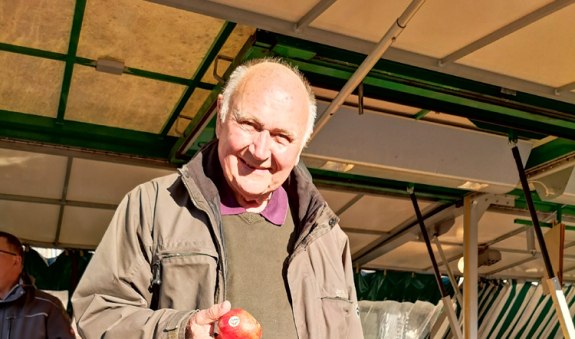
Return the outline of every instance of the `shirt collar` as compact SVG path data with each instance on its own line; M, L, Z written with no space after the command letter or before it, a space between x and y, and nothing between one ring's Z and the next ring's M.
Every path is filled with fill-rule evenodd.
M277 190L272 193L271 197L266 206L259 214L268 221L280 227L285 222L289 206L287 193L281 185ZM221 203L220 206L222 215L237 215L246 212L246 209L238 204L231 190L225 181L220 186Z
M23 283L21 279L18 284L14 285L10 291L9 291L4 299L0 299L0 303L11 302L21 297L25 292L24 288L23 287Z

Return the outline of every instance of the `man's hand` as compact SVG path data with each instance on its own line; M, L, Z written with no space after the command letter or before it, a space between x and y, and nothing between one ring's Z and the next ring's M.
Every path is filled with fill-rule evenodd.
M217 320L231 309L231 305L229 301L224 301L223 303L214 305L207 309L201 310L195 313L190 319L186 328L186 339L207 339L212 337L214 324Z

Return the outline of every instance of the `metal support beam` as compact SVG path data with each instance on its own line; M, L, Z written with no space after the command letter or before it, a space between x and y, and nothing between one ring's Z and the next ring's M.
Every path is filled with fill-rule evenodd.
M278 33L365 54L370 53L376 45L371 41L313 27L309 27L298 33L294 29L296 23L289 21L247 10L223 4L204 0L147 0L152 2L238 23L260 28L264 30ZM564 91L559 97L555 92L555 88L484 70L455 63L451 63L442 67L438 66L439 59L408 51L390 47L385 55L386 59L448 74L471 79L476 81L489 83L506 88L510 88L569 103L575 101L575 93Z
M513 156L515 160L525 198L530 212L533 224L533 228L535 232L544 262L547 275L545 282L548 286L559 321L565 338L575 338L575 327L573 323L565 297L558 279L555 274L549 255L545 241L531 195L531 193L519 152L515 144L512 149Z
M477 226L478 218L475 217L474 208L476 204L472 201L470 197L465 197L464 201L464 279L463 289L464 295L463 310L463 326L465 338L477 338L477 271L473 268L478 266L477 252L478 240L478 228Z
M530 13L485 36L458 50L441 59L439 62L439 66L455 61L480 49L500 39L549 15L575 2L574 0L557 0Z
M321 0L309 11L295 24L294 29L296 32L300 32L308 27L308 25L312 22L330 7L337 0Z
M454 289L456 298L459 304L462 305L462 297L460 291L459 291L457 282L449 265L449 261L446 257L441 244L437 236L434 236L433 239L437 248L438 252L441 256L442 262L445 266L446 271L447 271L450 282Z
M76 54L78 49L80 33L84 17L84 14L86 7L87 0L79 0L76 1L70 36L68 47L68 51L66 56L64 72L62 82L58 108L57 119L58 123L61 123L64 119L65 114L67 107L67 102L71 85L73 72L75 64Z
M402 14L382 38L373 51L369 54L333 100L318 119L311 137L312 140L323 127L336 112L349 96L361 82L377 62L381 59L383 55L390 46L404 29L408 23L422 5L425 0L413 0L408 6Z
M30 196L17 195L0 193L0 200L13 201L33 203L55 205L62 205L78 207L87 208L91 208L111 210L115 210L118 206L114 204L97 203L69 200L65 200Z
M464 271L463 294L463 332L465 338L477 338L478 330L478 273L476 268L478 267L478 223L482 215L487 209L491 202L487 195L484 199L480 199L476 196L469 195L464 198L464 233L463 237L464 251Z
M431 261L436 282L441 295L444 309L447 314L451 329L455 338L459 339L463 338L458 320L454 310L452 301L450 297L446 292L442 282L441 275L435 257L425 223L418 204L413 188L410 191L410 196L418 221L420 228L420 230L425 242L429 257Z
M61 196L61 203L59 208L59 212L55 237L53 241L55 246L59 246L60 242L60 236L62 225L64 214L65 204L67 199L67 195L70 178L73 162L73 157L68 156L67 159L65 178Z
M499 267L496 269L484 273L485 276L489 276L506 270L529 262L538 259L540 255L538 253L534 253L533 252L532 257L529 257L515 261L507 265Z
M363 266L378 257L400 246L409 241L413 241L418 240L417 232L413 228L417 223L417 218L411 218L397 227L396 230L389 234L382 237L371 246L361 250L352 257L354 266ZM431 226L443 220L453 218L461 214L461 208L453 204L449 205L435 204L423 212L423 217Z
M526 177L524 168L522 164L521 156L517 147L515 145L512 149L513 156L515 160L521 184L524 194L530 213L531 218L533 223L533 228L537 237L538 242L540 246L541 251L545 266L545 268L549 278L556 277L548 254L547 248L536 211L534 205L532 198L531 193L528 182Z
M497 243L512 237L521 233L522 233L529 229L525 227L520 227L512 231L506 233L498 237L483 244L485 246L491 246Z
M571 83L565 85L557 88L555 90L555 94L558 95L562 95L562 94L570 91L575 90L575 82L571 82Z

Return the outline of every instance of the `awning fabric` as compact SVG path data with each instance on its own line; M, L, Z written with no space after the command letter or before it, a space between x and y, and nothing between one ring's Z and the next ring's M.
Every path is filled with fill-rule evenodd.
M486 280L480 282L478 289L478 338L563 338L563 336L555 309L550 295L545 293L541 284L522 281L514 281ZM566 285L563 289L572 317L575 312L575 288L571 285ZM449 326L441 326L446 331L439 337L444 338L449 337ZM460 314L460 324L462 319ZM441 319L446 323L446 319ZM462 310L459 306L458 311Z
M563 338L563 336L551 296L543 290L542 284L526 281L481 279L478 288L478 338ZM367 273L363 271L356 274L356 286L359 300L369 300L373 301L394 300L400 302L409 302L426 301L439 306L440 300L440 295L433 275L393 271L379 271ZM563 292L570 309L571 317L575 314L575 287L570 284L565 284ZM440 331L435 334L437 338L450 338L450 329L446 317L441 317L437 319L445 323L435 325ZM447 292L453 297L454 291L447 278L443 277L442 279ZM459 304L456 311L460 316L459 320L462 324L461 306Z
M479 338L563 338L557 315L550 295L544 293L542 285L529 282L523 282L513 281L506 283L492 281L482 284L479 296ZM571 315L574 314L575 290L571 284L562 288L569 306Z

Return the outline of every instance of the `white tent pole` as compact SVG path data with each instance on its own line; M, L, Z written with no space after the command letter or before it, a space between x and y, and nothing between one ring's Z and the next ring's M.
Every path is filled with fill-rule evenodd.
M478 267L478 222L482 213L477 201L468 195L464 197L464 259L463 304L463 326L464 338L477 338L478 324L478 273L476 268Z
M461 294L458 288L458 286L452 271L450 267L440 242L437 236L438 235L434 235L433 239L436 245L438 252L439 253L444 264L450 281L454 289L455 294L456 298L460 305L462 305L462 299Z
M573 321L570 315L569 305L568 305L564 294L559 281L557 277L552 277L554 278L545 279L548 288L552 298L553 303L555 307L560 325L565 338L575 338L575 330L574 326Z

